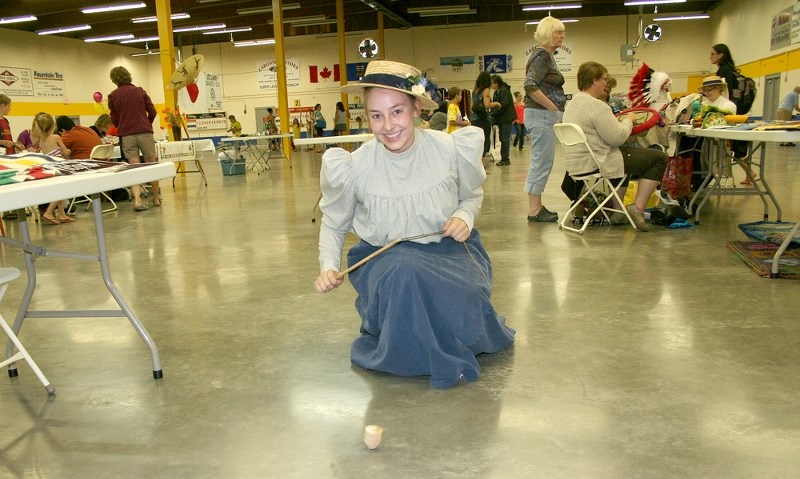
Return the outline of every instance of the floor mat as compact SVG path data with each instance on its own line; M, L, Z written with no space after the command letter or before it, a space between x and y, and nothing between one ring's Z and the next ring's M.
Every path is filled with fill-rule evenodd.
M779 246L774 244L761 242L729 241L728 248L732 251L747 265L758 275L764 277L770 277L773 257ZM789 279L800 279L800 248L792 246L781 255L778 277Z
M759 221L753 223L739 224L738 226L742 232L750 238L764 242L780 245L784 240L789 232L793 227L795 223L789 222L777 222ZM792 241L792 245L800 246L800 236L796 236Z

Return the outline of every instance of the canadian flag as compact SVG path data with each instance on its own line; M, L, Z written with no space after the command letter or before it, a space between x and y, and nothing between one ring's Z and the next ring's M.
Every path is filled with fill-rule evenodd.
M335 64L333 70L330 70L326 65L320 70L317 65L309 66L310 82L313 83L317 83L321 81L333 81L338 82L340 79L340 69L338 64Z

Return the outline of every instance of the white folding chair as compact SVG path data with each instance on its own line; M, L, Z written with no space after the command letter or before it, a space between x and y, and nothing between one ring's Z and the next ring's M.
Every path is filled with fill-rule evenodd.
M24 359L37 377L44 386L48 394L54 394L55 388L51 385L22 344L12 329L7 323L1 313L0 316L0 326L16 348L18 352L4 361L0 362L0 369L17 361ZM20 276L20 270L12 267L4 267L0 269L0 301L1 301L8 287L9 283ZM14 377L18 375L16 368L9 370L9 376Z
M609 212L616 212L624 214L632 226L636 228L635 224L624 206L617 209L607 205L612 199L616 199L619 206L624 204L618 193L618 189L624 182L625 176L619 182L619 186L615 187L610 180L602 175L600 165L590 147L583 131L577 124L569 123L554 124L554 133L566 151L579 151L590 156L596 168L594 172L582 174L570 175L575 181L583 181L586 186L582 195L576 200L562 219L559 227L582 235L596 214L602 213L606 220L610 222ZM572 212L591 196L597 206L591 211L579 229L567 224L572 221ZM610 191L604 198L598 198L597 193L601 191Z
M93 147L89 159L100 160L110 160L114 147L112 144L100 144ZM75 205L82 203L87 203L87 212L91 207L91 198L87 196L83 196L83 199L73 198L70 203L67 209L67 214L73 214ZM101 192L102 197L106 199L111 204L108 208L101 210L105 213L119 209L118 207L112 198L105 192Z

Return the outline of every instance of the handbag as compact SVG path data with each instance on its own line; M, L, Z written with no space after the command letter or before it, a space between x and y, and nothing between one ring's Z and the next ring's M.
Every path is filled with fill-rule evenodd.
M661 182L661 188L673 199L689 198L692 192L693 158L689 157L671 156L668 160L665 172Z
M326 120L322 119L317 119L315 123L316 128L323 129L325 129L327 125Z

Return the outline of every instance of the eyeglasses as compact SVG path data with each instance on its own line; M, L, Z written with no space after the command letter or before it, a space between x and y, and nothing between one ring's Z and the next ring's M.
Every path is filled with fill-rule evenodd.
M609 77L601 77L600 79L607 83L609 81Z

